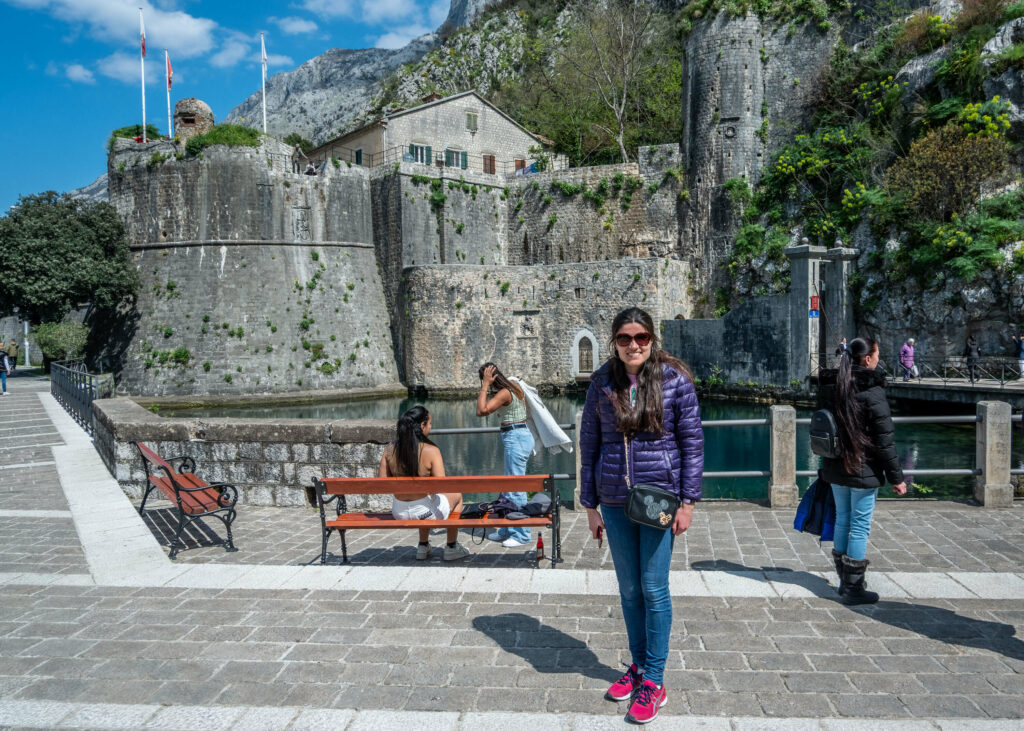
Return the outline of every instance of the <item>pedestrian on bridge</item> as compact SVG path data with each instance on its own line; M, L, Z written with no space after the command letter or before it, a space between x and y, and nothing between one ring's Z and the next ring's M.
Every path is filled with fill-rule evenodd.
M1018 369L1020 378L1024 379L1024 331L1022 331L1019 336L1011 336L1015 346L1015 356L1018 361Z
M914 354L915 350L915 338L908 338L904 343L900 350L899 359L900 364L903 369L903 382L909 381L915 374Z
M674 537L689 528L695 503L701 498L704 442L697 397L689 367L659 347L658 332L650 315L637 307L619 312L612 324L613 355L592 375L583 412L580 433L581 504L586 508L590 533L598 541L606 530L615 569L632 662L625 674L606 691L607 700L631 702L626 719L635 723L651 722L668 699L663 681L672 623L669 571ZM642 483L661 487L682 500L673 518L664 513L665 530L631 522L624 508L630 486Z
M973 334L968 336L963 355L966 359L969 379L972 386L978 378L978 366L982 353L981 348Z
M6 386L7 382L7 377L11 372L11 360L5 351L0 350L0 392L3 396L7 396L8 394Z
M819 392L820 406L831 409L836 419L842 457L823 458L822 473L824 479L831 483L836 505L836 521L833 542L833 557L840 582L839 593L844 605L874 604L879 598L878 593L868 591L865 576L869 562L866 558L867 543L879 488L888 480L897 494L906 494L907 488L894 443L894 426L885 394L885 373L876 370L879 358L878 342L865 338L854 338L836 371L824 371Z

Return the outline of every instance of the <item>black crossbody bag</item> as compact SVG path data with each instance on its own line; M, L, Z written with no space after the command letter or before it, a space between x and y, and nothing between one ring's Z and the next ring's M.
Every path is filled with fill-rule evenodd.
M676 495L660 487L641 483L633 485L630 478L629 440L624 434L627 495L625 508L626 516L636 524L665 531L670 528L681 502Z

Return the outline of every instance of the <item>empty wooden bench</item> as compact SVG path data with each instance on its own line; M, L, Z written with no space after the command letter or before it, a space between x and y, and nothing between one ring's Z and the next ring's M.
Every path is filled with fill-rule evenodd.
M227 551L235 551L231 529L231 525L236 515L235 507L238 497L236 486L226 483L208 483L194 473L196 467L193 458L186 456L164 458L139 441L133 442L139 452L147 477L147 487L139 509L140 516L144 514L146 503L151 492L156 489L176 505L178 512L178 523L169 557L173 560L182 546L181 535L185 527L199 518L211 516L221 520L225 527L228 538L223 543Z
M322 526L322 541L321 564L326 563L327 545L331 531L338 530L342 544L343 562L348 562L346 536L346 530L363 529L412 529L456 526L460 527L489 529L507 527L551 528L550 559L552 566L562 562L560 539L560 498L551 475L526 475L522 476L469 476L358 478L313 478L313 486ZM490 514L475 519L463 519L455 511L446 519L403 520L395 519L391 513L365 513L348 511L346 497L357 495L382 494L404 496L445 493L459 493L465 495L500 492L548 493L551 499L551 512L549 516L533 517L517 520L497 518ZM335 516L328 517L327 507L333 503Z

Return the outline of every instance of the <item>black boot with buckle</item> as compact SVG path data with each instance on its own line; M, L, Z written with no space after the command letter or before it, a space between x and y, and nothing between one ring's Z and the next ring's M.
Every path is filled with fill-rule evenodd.
M855 560L843 555L843 590L841 594L841 602L847 606L876 603L879 599L879 594L866 590L866 583L865 574L869 561L865 559L861 560Z

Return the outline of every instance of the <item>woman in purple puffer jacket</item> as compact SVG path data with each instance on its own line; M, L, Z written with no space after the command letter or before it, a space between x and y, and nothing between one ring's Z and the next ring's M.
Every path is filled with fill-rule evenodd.
M695 503L702 497L703 435L696 393L688 366L658 347L657 332L649 313L635 307L619 312L612 324L613 356L592 375L583 414L580 434L581 478L581 502L587 511L590 533L597 540L606 529L617 577L632 663L627 672L605 693L608 700L631 700L627 719L640 724L651 721L668 699L662 683L671 630L672 610L669 588L669 570L674 537L689 528ZM677 494L683 502L669 531L633 524L624 513L628 484L647 483Z

